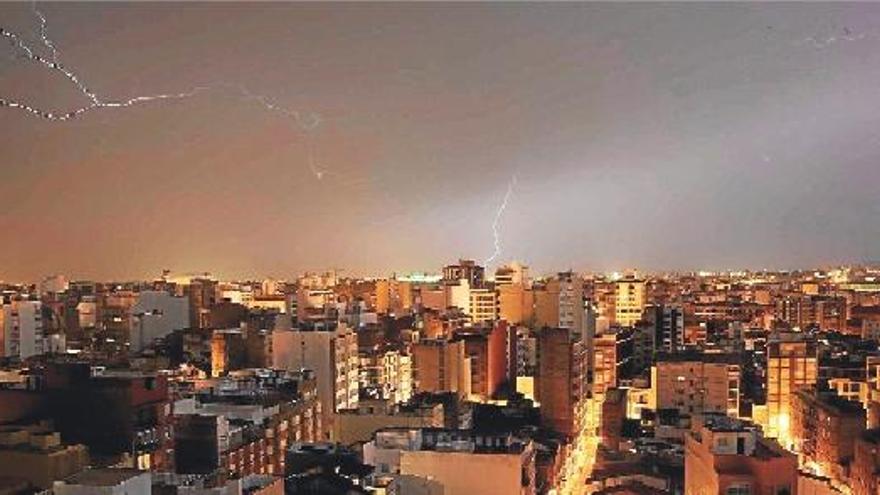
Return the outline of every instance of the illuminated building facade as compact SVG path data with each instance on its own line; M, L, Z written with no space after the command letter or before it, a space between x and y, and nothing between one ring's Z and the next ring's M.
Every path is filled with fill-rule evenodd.
M632 326L642 319L644 309L646 302L646 285L643 280L631 279L624 279L615 282L614 303L614 313L615 321L618 325L625 326Z
M866 428L866 413L860 403L846 400L831 392L819 392L815 388L795 390L792 405L791 435L794 445L794 451L800 454L802 462L809 470L817 474L842 481L847 477L845 470L853 458L855 441Z
M794 394L798 389L815 385L818 377L818 351L816 342L798 333L782 332L775 335L767 344L767 380L766 384L768 423L764 431L768 436L778 438L783 445L789 445L791 441L791 402Z
M652 370L651 380L653 397L652 402L659 409L677 409L680 414L699 415L707 413L724 414L734 417L739 416L740 380L740 366L732 355L698 353L691 353L659 354Z

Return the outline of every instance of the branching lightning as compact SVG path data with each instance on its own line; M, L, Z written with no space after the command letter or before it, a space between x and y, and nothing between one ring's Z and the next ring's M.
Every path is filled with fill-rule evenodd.
M52 41L48 38L47 29L47 21L44 15L37 9L36 2L32 3L32 9L34 13L38 18L40 22L40 37L45 47L49 49L52 55L52 62L57 63L57 50Z
M501 238L499 230L500 222L517 183L517 176L514 174L508 184L508 186L502 201L496 213L492 224L492 228L494 245L494 250L491 256L484 261L484 265L488 265L498 257L501 251Z
M78 75L58 61L58 52L53 42L48 38L45 17L34 5L33 11L40 20L40 37L43 44L50 52L50 58L42 55L24 41L20 35L0 27L0 36L4 37L30 60L43 66L51 72L60 74L72 84L83 95L89 100L88 104L67 111L46 110L22 101L0 97L0 107L6 107L23 111L37 117L54 121L64 121L72 119L88 111L104 108L122 108L129 107L139 104L161 100L189 98L210 88L203 86L197 87L185 92L149 95L143 95L121 100L115 100L102 98L93 91L89 89Z
M291 110L278 105L266 96L260 95L253 93L244 86L240 85L236 87L245 99L258 103L266 110L280 114L285 117L293 119L296 123L307 135L307 155L308 165L311 172L317 180L322 180L328 171L317 166L315 162L315 154L314 145L311 139L310 133L318 127L322 121L321 115L313 112L305 113L295 110Z
M42 66L52 73L60 74L70 83L88 100L87 104L72 109L62 110L50 110L19 100L0 96L0 108L4 107L19 110L35 117L51 121L68 121L92 110L125 108L163 100L173 100L191 98L202 92L217 89L231 89L240 94L244 99L258 104L266 110L294 120L298 127L310 138L310 133L322 123L321 115L313 112L302 112L281 106L268 97L254 93L244 86L224 82L200 86L181 92L134 96L127 99L114 99L101 96L89 88L80 76L59 61L59 52L55 44L48 36L47 20L34 3L32 9L39 22L39 38L48 55L41 54L16 33L0 27L0 35L27 59ZM313 147L309 138L308 164L311 172L319 181L330 172L316 165Z

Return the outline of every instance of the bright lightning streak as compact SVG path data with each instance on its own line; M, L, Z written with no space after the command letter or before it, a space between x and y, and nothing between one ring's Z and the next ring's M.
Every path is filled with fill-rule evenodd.
M89 104L67 111L53 111L42 109L24 102L0 97L0 107L6 107L20 110L44 119L54 121L65 121L70 120L88 111L104 108L123 108L159 100L188 98L208 89L208 86L200 86L184 92L138 96L122 100L116 100L102 99L85 85L78 75L57 61L57 51L51 41L45 35L45 27L42 14L38 14L41 20L41 36L45 45L52 48L53 61L39 54L16 34L0 27L0 35L6 38L17 48L26 54L29 59L46 67L49 71L61 74L77 88L79 92L90 100Z
M848 28L843 28L843 34L824 36L826 37L812 36L800 41L798 45L809 45L817 49L822 49L841 42L854 42L866 39L871 35L871 33L865 32L855 33Z
M310 169L312 173L318 180L322 180L325 172L324 170L318 168L315 163L315 152L313 144L310 140L307 144L308 148L307 152L308 164Z
M484 265L487 265L494 261L500 253L501 249L500 233L499 231L500 221L511 197L517 182L517 176L513 175L508 185L506 192L493 220L492 226L494 245L494 251L491 256L484 261Z
M296 121L297 125L304 131L311 131L318 127L322 121L321 115L316 113L311 112L306 114L295 110L290 110L280 106L271 101L268 97L253 93L243 86L238 86L238 89L245 98L255 101L262 105L266 109L280 114Z
M47 21L44 15L37 9L36 2L32 3L32 9L35 15L39 18L40 24L40 37L45 47L51 51L52 57L52 62L57 62L57 50L52 41L48 38L47 29Z
M317 180L322 180L327 172L315 165L315 150L311 139L309 133L320 125L322 120L320 115L316 113L303 114L302 112L287 109L276 104L267 97L253 93L243 86L238 86L238 89L246 99L257 102L267 110L278 113L286 117L293 119L302 130L307 133L308 139L307 145L308 149L307 154L308 165L311 172Z
M45 67L48 71L60 74L72 84L84 96L89 100L88 104L70 110L62 111L44 109L19 100L0 97L0 106L22 111L39 118L52 121L67 121L92 110L124 108L146 103L165 100L190 98L202 92L217 88L233 88L246 100L257 103L264 109L294 120L299 128L307 134L316 129L322 122L321 115L313 112L305 113L283 107L265 96L253 93L244 86L227 83L221 83L208 86L198 86L184 92L136 96L128 99L118 100L103 98L88 88L79 76L59 62L59 54L55 44L48 36L47 19L37 8L34 2L32 9L40 24L39 36L43 46L50 51L50 58L40 54L17 34L0 27L0 35L7 39L16 49L26 55L26 58ZM316 166L313 147L309 142L308 165L313 175L319 180L331 172Z

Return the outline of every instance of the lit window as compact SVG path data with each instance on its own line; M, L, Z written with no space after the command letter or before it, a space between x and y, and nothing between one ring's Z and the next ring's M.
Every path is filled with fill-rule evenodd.
M750 489L749 485L734 485L728 487L726 491L726 495L750 495Z

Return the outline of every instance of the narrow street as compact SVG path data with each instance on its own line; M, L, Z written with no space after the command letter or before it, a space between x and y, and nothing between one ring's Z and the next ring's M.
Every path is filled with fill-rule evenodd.
M601 440L599 434L599 427L601 423L601 401L595 398L586 400L583 423L579 437L575 441L572 451L565 465L565 478L557 492L561 495L581 495L590 493L586 484L586 480L592 472L595 463L598 446Z

